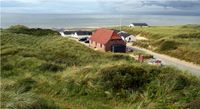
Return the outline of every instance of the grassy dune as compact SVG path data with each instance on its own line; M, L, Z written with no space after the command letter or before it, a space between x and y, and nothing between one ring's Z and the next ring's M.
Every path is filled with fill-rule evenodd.
M145 37L149 39L148 41L138 41L135 43L132 44L135 45L153 50L154 51L165 54L181 59L191 62L195 63L196 64L200 64L200 25L186 25L182 26L151 26L147 28L139 28L141 27L135 28L124 27L121 29L135 35L140 35Z
M38 29L32 29L22 26L14 26L10 28L1 30L1 108L16 109L95 109L122 109L145 108L177 108L198 107L200 104L200 79L187 74L187 73L168 67L156 67L138 63L125 54L119 54L105 53L94 51L70 39L59 37L58 33L50 30ZM33 34L32 30L35 31Z

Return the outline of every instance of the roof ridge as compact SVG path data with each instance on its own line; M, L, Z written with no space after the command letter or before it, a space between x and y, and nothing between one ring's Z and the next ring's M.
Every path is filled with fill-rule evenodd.
M92 35L90 39L92 40L96 40L94 41L105 44L106 43L111 39L117 39L117 37L118 37L122 38L113 30L112 30L104 28L99 28L101 29L97 29L95 33Z

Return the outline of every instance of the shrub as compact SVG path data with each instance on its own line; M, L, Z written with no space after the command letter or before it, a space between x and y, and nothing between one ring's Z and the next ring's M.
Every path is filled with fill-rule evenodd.
M167 40L162 43L161 44L159 48L160 51L164 51L177 49L178 43L174 41Z
M21 25L14 25L16 26L12 26L9 28L8 29L10 32L18 34L25 34L37 36L52 35L58 35L59 33L50 29L46 29L34 28L29 28L25 26Z
M39 70L47 72L46 71L56 72L59 71L62 71L64 68L61 66L55 64L49 63L44 63L39 66Z
M146 83L147 83L148 79L148 75L146 71L142 68L129 65L118 65L114 66L105 68L100 71L99 79L103 86L106 90L111 88L111 89L119 91L121 89L130 90L136 90L141 87Z
M11 64L7 63L1 65L1 70L3 70L8 71L13 69L15 67Z
M122 59L126 60L130 60L131 59L130 56L122 54L113 54L107 58L111 58L113 60L122 60Z
M17 48L10 48L2 50L1 51L1 56L12 55L14 55L19 52L19 49Z
M200 100L194 100L192 101L182 108L185 109L199 109L200 105Z
M200 29L200 25L198 24L190 24L186 25L183 25L182 28L189 28L190 29L191 28L196 29Z
M24 79L18 80L16 84L16 86L19 90L18 91L19 94L19 92L22 93L26 92L32 89L32 88L37 82L31 78L26 78Z
M29 28L23 25L14 25L12 26L11 26L7 29L10 30L12 32L16 32L21 30L25 30L29 29Z
M200 32L196 33L192 33L186 34L180 34L173 37L175 38L191 38L200 39Z
M16 93L12 91L7 91L5 92L1 92L1 108L6 109L57 109L58 107L55 103L51 101L52 102L49 102L50 100L47 102L48 101L37 96L33 93Z
M187 86L188 84L189 86L189 80L185 77L181 75L180 75L175 79L175 83L173 87L174 87L174 90L180 90Z
M13 76L17 76L18 74L18 72L12 70L4 71L2 69L0 74L2 78L7 78Z
M133 43L132 45L134 46L137 46L145 48L148 48L149 46L149 41L141 41L143 40L134 42Z

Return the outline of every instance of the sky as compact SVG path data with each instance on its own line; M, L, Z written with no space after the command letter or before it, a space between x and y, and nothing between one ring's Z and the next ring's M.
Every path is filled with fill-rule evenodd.
M200 0L0 0L1 4L1 12L4 13L42 13L57 14L55 13L61 14L59 13L66 14L97 14L101 13L108 14L143 14L174 15L191 15L200 16Z

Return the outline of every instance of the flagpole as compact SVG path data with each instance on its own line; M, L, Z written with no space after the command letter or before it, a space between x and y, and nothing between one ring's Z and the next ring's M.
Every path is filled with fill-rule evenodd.
M121 7L119 8L120 16L120 32L122 30L121 25L122 27L122 18L121 11Z
M120 16L120 32L121 30L122 22L121 13Z

